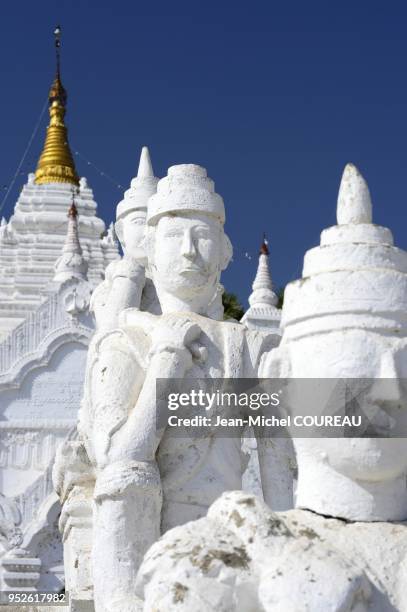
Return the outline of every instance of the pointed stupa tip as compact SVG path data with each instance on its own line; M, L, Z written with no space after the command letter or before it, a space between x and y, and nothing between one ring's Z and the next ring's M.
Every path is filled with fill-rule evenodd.
M266 236L265 232L263 235L263 239L260 248L259 255L265 255L269 256L269 252L268 241L266 237Z
M73 201L68 211L68 217L76 218L78 215L77 207L76 206L74 201Z
M370 194L368 186L364 178L355 165L348 163L345 167L342 177L338 195L337 210L337 221L338 225L347 224L361 224L366 223L368 224L372 222L372 206Z
M141 152L139 166L137 176L139 178L150 177L154 177L154 173L152 165L148 147L143 145Z

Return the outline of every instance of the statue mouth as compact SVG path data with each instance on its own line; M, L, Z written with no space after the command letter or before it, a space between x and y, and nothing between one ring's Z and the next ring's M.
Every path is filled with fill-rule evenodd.
M197 266L190 266L183 268L180 272L180 274L184 275L200 273L198 274L204 274L204 270L201 268Z

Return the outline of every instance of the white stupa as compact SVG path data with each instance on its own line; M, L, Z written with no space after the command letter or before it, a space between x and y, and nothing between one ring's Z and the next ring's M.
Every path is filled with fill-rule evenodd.
M67 212L72 202L72 194L75 193L75 202L78 214L78 234L88 268L88 280L94 287L103 279L106 266L119 256L116 243L109 235L102 239L106 229L103 220L96 216L97 205L85 178L79 179L70 149L64 119L67 97L58 69L49 93L49 105L50 120L43 149L35 174L31 173L19 196L12 215L8 222L3 218L0 227L0 341L41 304L41 291L54 276L54 265L61 253L67 230Z
M52 486L50 474L56 450L75 426L82 393L88 345L94 331L94 322L89 312L90 295L95 286L103 279L106 266L119 257L117 244L111 227L106 234L104 222L96 216L96 204L85 178L79 179L69 147L64 119L66 104L66 95L58 70L49 95L50 120L43 149L35 174L30 174L15 206L14 213L8 222L3 218L0 224L0 503L0 590L59 591L64 585L61 539L57 528L60 506Z
M259 329L281 335L280 329L281 310L277 308L278 298L276 294L273 290L272 280L269 265L269 252L268 243L264 235L260 250L258 268L252 287L253 290L249 298L250 307L243 316L242 321L248 329Z

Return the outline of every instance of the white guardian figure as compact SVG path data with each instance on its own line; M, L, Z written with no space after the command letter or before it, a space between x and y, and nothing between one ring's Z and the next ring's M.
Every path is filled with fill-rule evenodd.
M256 497L237 492L226 493L212 505L206 517L169 531L146 554L138 576L138 594L143 603L142 610L207 612L215 610L283 612L405 612L407 608L406 582L407 578L407 446L405 438L298 438L294 440L298 464L298 486L295 510L274 513ZM305 379L373 379L362 408L375 416L376 425L397 420L405 437L407 405L407 390L403 380L407 375L407 253L393 246L392 234L388 229L372 224L370 194L366 183L354 165L346 165L338 198L338 224L322 232L320 246L309 251L305 256L303 278L292 283L286 289L282 318L283 336L280 346L263 357L260 376Z
M121 396L116 397L115 361L118 355L109 349L109 339L118 325L119 314L123 309L131 307L156 312L161 312L153 284L146 272L146 254L142 245L145 233L148 198L156 192L158 180L154 175L148 149L143 146L137 175L117 207L115 229L124 253L122 258L108 265L105 279L92 294L90 308L96 318L96 331L88 351L86 380L95 380L98 376L103 377L103 395L96 397L85 393L80 411L85 415L93 411L98 415L93 424L100 439L108 440L109 433L122 413ZM65 582L73 604L77 601L92 598L93 585L90 566L92 522L93 516L92 507L96 475L81 437L75 434L58 451L53 472L54 485L63 504L60 525L64 543ZM58 274L64 273L64 268L59 263Z
M242 488L243 463L240 437L219 437L212 430L200 437L175 437L164 428L157 428L156 379L256 377L261 352L270 345L267 334L248 330L238 322L224 322L219 280L232 255L232 247L224 231L225 213L223 199L214 191L214 184L203 167L185 164L171 167L148 202L146 245L149 271L156 290L162 311L161 315L149 314L134 308L124 309L119 318L119 328L102 337L96 350L98 358L89 364L80 429L96 477L93 524L93 573L96 611L135 610L137 598L135 594L137 570L147 549L169 528L204 516L212 503L226 490Z
M146 275L146 255L142 245L144 237L148 198L155 193L158 181L154 174L148 148L143 146L141 153L137 176L131 181L131 187L125 192L123 200L117 205L115 231L123 250L124 256L120 259L111 263L106 269L105 279L92 294L91 309L95 315L98 333L117 327L118 316L123 309L130 307L135 307L152 312L160 312L159 306L151 280Z

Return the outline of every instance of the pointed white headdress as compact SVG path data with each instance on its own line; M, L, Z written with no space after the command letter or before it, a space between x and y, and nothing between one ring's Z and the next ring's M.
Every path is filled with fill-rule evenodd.
M157 184L159 180L154 174L148 148L145 146L142 148L137 176L132 179L130 187L125 193L122 201L117 205L116 214L117 220L121 219L130 212L137 210L147 210L148 199L156 192Z
M372 224L372 206L368 187L365 180L354 165L348 164L344 170L338 197L337 218L338 224L323 231L320 246L307 251L304 259L303 278L288 285L285 292L282 322L285 340L302 336L338 329L359 328L407 335L407 252L394 246L391 230Z

